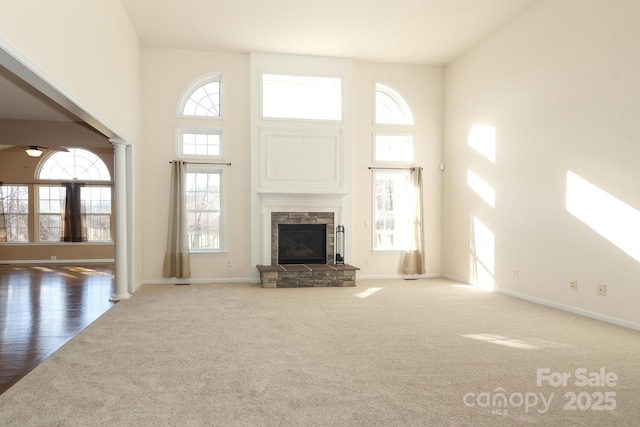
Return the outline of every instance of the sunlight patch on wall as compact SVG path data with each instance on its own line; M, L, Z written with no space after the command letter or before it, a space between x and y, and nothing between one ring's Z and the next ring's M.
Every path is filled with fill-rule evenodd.
M496 160L496 130L494 126L480 124L472 127L468 136L468 145L475 149L479 153L490 161L495 164Z
M493 232L475 216L472 217L470 244L471 242L470 253L470 278L473 285L483 289L492 290L495 285L494 273L495 265L495 237Z
M470 188L479 196L492 207L495 207L495 189L490 185L473 172L470 170L468 170L467 177L467 183Z
M640 263L640 211L634 208L569 170L567 173L566 204L567 211Z

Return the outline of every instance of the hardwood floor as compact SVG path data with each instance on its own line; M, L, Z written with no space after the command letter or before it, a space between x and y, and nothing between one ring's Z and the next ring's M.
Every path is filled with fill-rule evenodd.
M30 371L83 329L115 304L109 301L114 292L114 265L97 265L70 266L58 265L24 266L0 266L0 394L4 392Z

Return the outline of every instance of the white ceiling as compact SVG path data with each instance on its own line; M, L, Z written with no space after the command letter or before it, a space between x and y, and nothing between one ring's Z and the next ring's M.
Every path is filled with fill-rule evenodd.
M341 57L382 62L445 65L539 0L255 0L121 0L144 46L238 52L266 52Z
M540 0L268 0L121 0L124 7L143 46L234 52L265 52L340 57L381 62L444 65ZM38 92L0 66L0 119L51 120L79 120Z

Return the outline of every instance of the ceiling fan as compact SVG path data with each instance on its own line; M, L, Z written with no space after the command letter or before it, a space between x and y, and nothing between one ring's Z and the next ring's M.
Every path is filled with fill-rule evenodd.
M26 154L32 157L39 157L46 151L57 151L68 152L68 149L64 147L48 147L36 145L28 145L24 146L15 146L10 148L15 149L25 150Z

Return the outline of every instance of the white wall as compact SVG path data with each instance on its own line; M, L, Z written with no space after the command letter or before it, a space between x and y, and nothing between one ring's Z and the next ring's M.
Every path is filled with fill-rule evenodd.
M143 107L143 200L138 208L143 210L144 282L161 281L168 215L168 191L164 191L169 181L169 161L174 158L175 142L176 108L183 91L200 76L213 72L223 72L223 123L230 161L228 186L229 248L226 254L199 255L191 256L192 281L241 280L249 278L257 281L256 264L262 263L261 242L261 214L259 188L259 166L251 163L259 162L259 156L250 154L260 146L252 147L251 136L250 60L248 55L145 48L142 55ZM441 158L441 138L442 68L436 67L356 63L353 67L348 61L325 58L287 58L294 63L320 61L318 67L342 67L351 96L346 101L345 119L349 135L345 136L345 171L344 186L329 191L346 193L345 219L356 218L345 225L351 234L348 248L351 254L347 262L362 268L358 275L370 277L399 276L402 255L398 253L371 254L371 228L365 228L365 220L371 221L371 171L373 95L375 81L382 81L398 89L409 101L415 117L417 163L425 168L425 232L427 243L427 274L440 274L440 204L441 172L437 169ZM319 190L311 187L306 189L269 189L286 193L313 192ZM232 259L233 267L226 267L226 259ZM270 55L256 55L268 62ZM365 266L364 257L370 257L370 264Z
M221 127L226 145L226 161L233 164L224 170L227 187L227 252L219 254L195 254L191 256L192 281L223 280L248 280L251 271L250 256L250 198L249 81L249 56L242 54L230 54L163 49L145 48L142 53L142 72L143 90L142 119L144 150L137 155L142 156L142 176L143 199L138 209L143 211L142 233L144 242L144 255L143 268L145 281L162 281L162 267L166 245L169 205L170 161L175 158L176 125L184 125ZM176 117L179 102L184 92L201 77L213 73L222 73L222 90L221 107L223 119L180 119ZM227 267L227 259L232 259L232 267Z
M60 102L60 93L64 96L64 101L72 100L74 113L106 134L126 139L130 143L139 143L140 121L140 45L136 34L120 2L108 0L79 1L65 0L54 1L2 1L0 17L0 57L12 63L19 63L21 71L25 68L34 74L41 90L45 89ZM140 261L144 244L136 230L140 229L141 217L137 215L129 221L134 224L133 230L135 242L130 253L132 271L130 287L136 286L143 279ZM131 190L132 204L139 205L141 191L139 173L141 168L137 167L130 177L135 189ZM133 212L138 214L134 205Z
M623 323L640 324L637 302L640 297L640 266L636 248L640 239L640 195L634 183L640 179L640 145L637 118L640 113L640 86L637 82L640 66L638 51L640 3L634 0L549 0L540 2L526 14L448 66L446 72L445 142L444 151L447 164L443 193L443 273L464 280L475 280L474 267L483 267L473 258L470 248L483 252L491 248L490 242L484 248L472 239L472 216L476 217L493 233L495 262L493 280L499 289ZM619 200L618 206L625 206L629 214L625 217L603 199L588 194L584 216L600 216L605 225L588 225L566 210L567 172L573 172ZM496 127L496 161L492 163L466 144L469 131L477 123ZM495 207L491 207L467 187L467 170L473 171L495 189ZM601 230L613 225L622 226L620 235L633 239L627 246ZM596 296L596 283L608 285L607 297ZM578 291L569 290L569 280L578 280ZM491 256L481 255L486 264L491 264ZM513 269L518 269L518 278L513 277Z
M52 1L2 1L0 17L0 48L18 52L21 57L50 83L74 99L121 137L134 141L138 139L139 123L139 44L137 36L120 2L108 0L79 1L73 0Z

